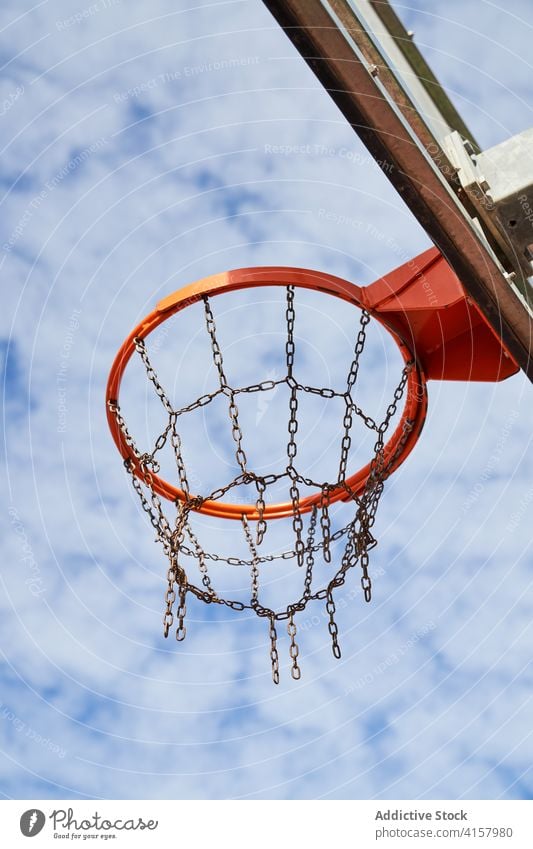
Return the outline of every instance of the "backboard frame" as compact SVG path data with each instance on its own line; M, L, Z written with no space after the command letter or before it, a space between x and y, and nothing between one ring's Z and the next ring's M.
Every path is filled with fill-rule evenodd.
M359 3L381 8L382 15L389 4L382 0L264 0L266 5L426 232L460 279L467 295L471 297L525 374L533 383L532 332L532 312L525 295L527 284L518 271L507 271L502 264L502 259L467 212L469 207L459 198L460 188L455 169L442 149L439 139L424 120L405 87L390 69L356 7ZM439 85L433 76L432 87Z

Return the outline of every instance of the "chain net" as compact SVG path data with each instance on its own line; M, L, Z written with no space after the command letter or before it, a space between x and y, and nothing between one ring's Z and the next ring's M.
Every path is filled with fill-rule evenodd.
M404 423L402 436L393 456L385 458L385 434L403 396L413 362L406 363L383 420L377 422L357 405L353 397L370 317L368 311L362 310L345 392L298 383L294 372L295 350L294 332L295 324L294 286L286 286L286 337L285 350L286 372L282 378L238 388L229 385L224 368L223 356L217 339L216 326L208 296L203 296L206 326L219 385L216 391L198 398L187 406L176 409L165 392L150 361L144 340L137 337L134 342L149 379L167 414L167 423L150 453L140 451L131 435L117 401L109 401L109 406L142 476L138 475L130 458L124 461L131 482L168 558L163 631L165 638L174 627L176 639L182 641L186 634L187 595L191 594L206 604L223 605L237 611L250 610L267 621L273 681L279 684L279 665L277 623L286 622L292 678L300 679L299 652L295 616L314 601L324 602L334 657L340 658L334 591L344 585L349 572L357 567L365 602L371 601L372 584L369 572L369 553L377 543L372 531L384 484L404 446L413 424L408 418ZM182 442L178 428L180 417L210 403L220 395L226 396L238 474L227 484L204 495L192 494L182 453ZM289 391L288 437L285 469L275 474L259 475L249 468L240 425L237 399L240 394L268 392L285 383ZM297 461L298 401L301 393L310 393L326 399L340 398L345 404L339 462L336 481L319 482L303 475ZM252 526L244 513L240 518L244 539L249 553L248 557L226 557L204 550L191 526L190 511L198 511L204 502L221 500L233 489L244 484L253 485L257 496L255 503L257 517ZM260 602L260 566L278 559L293 560L302 571L302 595L279 611ZM288 487L294 547L277 554L260 551L268 528L265 512L267 489L285 478ZM347 468L354 417L358 417L375 436L368 478L362 491L356 493L347 482ZM169 443L171 447L183 497L175 500L176 517L170 520L165 515L160 498L154 489L153 476L159 473L158 453ZM210 562L246 567L250 574L250 597L248 603L224 597L216 591L209 573ZM347 501L353 505L353 515L349 523L332 533L330 515L330 493L341 486L345 491ZM344 550L338 568L332 567L330 580L318 589L313 587L313 573L316 557L321 556L326 564L331 564L333 543L345 538ZM315 489L319 497L310 512L306 531L300 505L300 493L303 486ZM185 556L196 562L198 578L194 579L184 568Z

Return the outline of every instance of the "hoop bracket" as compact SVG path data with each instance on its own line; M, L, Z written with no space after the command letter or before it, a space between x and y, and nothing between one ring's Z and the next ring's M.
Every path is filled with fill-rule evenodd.
M466 295L460 281L439 251L433 247L361 290L365 307L403 337L421 364L427 380L480 381L493 382L503 380L520 369L483 315Z

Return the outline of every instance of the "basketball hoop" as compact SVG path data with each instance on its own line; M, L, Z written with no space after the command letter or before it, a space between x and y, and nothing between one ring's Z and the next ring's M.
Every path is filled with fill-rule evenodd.
M440 365L438 345L430 348L422 340L428 321L438 321L442 331L441 360L452 347L446 336L446 314L454 315L453 343L457 347L457 309L464 311L463 332L480 333L494 365L493 375L481 379L499 379L516 368L513 360L506 364L500 344L464 297L459 283L436 251L428 251L388 277L364 289L326 273L283 267L241 269L206 278L169 295L131 332L119 351L112 366L106 393L107 415L111 432L135 489L169 561L164 628L165 638L177 617L176 640L184 640L187 593L206 603L224 605L238 611L248 609L268 621L273 681L280 682L276 624L285 620L290 641L291 674L300 678L295 618L311 601L324 600L334 656L340 657L333 591L344 584L349 571L358 565L365 601L372 600L368 553L376 544L372 529L385 482L407 457L420 437L427 410L426 378L435 377ZM269 286L286 288L286 372L282 378L239 387L228 384L212 303L222 293ZM346 301L362 311L354 342L354 352L344 389L323 388L301 384L294 364L296 308L295 295L299 289L315 290ZM218 379L219 389L177 409L170 401L149 358L145 340L160 325L175 314L198 302L203 302L206 330ZM238 474L224 486L211 492L191 493L178 425L181 417L221 397L226 397ZM267 392L284 383L290 394L287 428L286 466L277 473L261 475L248 465L239 418L238 401L240 394ZM304 392L345 402L340 455L335 477L328 481L313 481L298 464L298 401ZM399 348L404 364L393 397L381 423L365 413L357 403L357 379L368 325L372 318L384 326ZM121 380L133 354L138 354L166 413L167 423L150 452L140 450L128 429L119 402ZM249 558L224 558L204 550L190 524L190 511L241 522ZM294 560L303 573L302 596L278 611L259 602L259 566L278 558ZM209 560L223 560L250 569L250 600L248 604L219 596L208 572ZM376 435L369 463L357 471L347 469L354 418ZM261 553L270 520L291 518L295 547L280 554ZM312 587L315 556L320 553L326 564L331 563L333 542L346 540L340 563L325 585L316 590ZM349 524L331 533L330 506L341 500L354 506ZM176 485L161 477L158 453L170 445L177 473ZM421 293L428 276L440 275L441 303L430 305ZM254 487L254 501L240 504L227 503L224 497L241 484ZM279 482L287 486L289 500L267 504L268 489ZM200 587L196 585L182 563L185 556L197 561ZM161 497L175 504L177 515L171 520L164 514ZM401 401L404 409L392 435L385 437ZM456 380L461 367L451 355L447 362ZM312 489L312 495L301 496L302 488ZM306 532L302 517L310 513ZM449 378L443 366L441 379ZM422 309L428 314L421 322Z

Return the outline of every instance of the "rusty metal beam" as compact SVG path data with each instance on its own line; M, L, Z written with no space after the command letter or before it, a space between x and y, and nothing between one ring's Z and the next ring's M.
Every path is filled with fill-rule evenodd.
M375 12L425 90L450 128L450 130L458 131L463 137L469 140L475 150L479 152L480 148L471 130L466 124L416 45L388 0L369 0L370 5Z
M467 293L474 300L517 363L533 383L532 322L524 303L510 284L497 260L466 216L463 208L446 180L419 144L400 109L379 79L379 69L369 66L356 42L364 31L364 24L345 0L262 0L266 5L322 84L431 239L445 257L461 281ZM353 21L352 27L345 24L349 20Z

